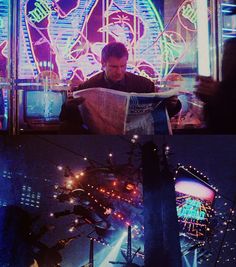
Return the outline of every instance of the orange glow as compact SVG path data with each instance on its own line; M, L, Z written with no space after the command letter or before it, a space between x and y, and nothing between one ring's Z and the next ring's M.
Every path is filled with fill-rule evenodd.
M135 187L133 184L129 183L126 185L126 189L130 191L134 189Z

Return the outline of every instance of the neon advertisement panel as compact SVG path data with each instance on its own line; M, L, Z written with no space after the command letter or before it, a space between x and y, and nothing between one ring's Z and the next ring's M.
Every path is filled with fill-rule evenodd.
M28 80L29 84L33 80L48 79L50 90L56 85L49 84L51 80L58 80L75 85L84 81L101 71L100 57L101 51L105 44L114 41L123 42L127 47L129 52L128 71L147 77L157 83L161 82L161 89L165 90L177 86L189 92L180 94L182 105L180 113L171 120L172 129L193 128L202 127L202 105L196 98L194 91L194 78L198 71L197 58L197 6L195 0L180 1L173 9L172 18L163 24L163 20L166 15L161 17L158 11L158 4L154 5L152 0L138 0L134 1L128 0L58 0L54 1L46 0L21 0L19 7L19 27L18 68L18 80Z
M158 37L163 30L162 21L158 12L151 0L121 0L117 1L113 0L59 0L55 1L43 0L22 0L20 6L20 18L19 67L19 79L29 79L46 76L56 78L63 80L69 80L75 83L82 80L83 81L101 71L100 58L101 50L105 44L114 41L119 41L124 43L128 48L130 57L129 58L128 69L132 72L151 78L163 77L167 72L168 66L163 57L166 46L164 36ZM157 38L159 38L159 42L153 45Z
M178 170L176 177L175 186L176 195L177 211L178 220L181 228L181 233L187 236L196 240L204 240L209 221L209 219L212 214L212 206L215 196L215 192L207 183L203 181L198 177L194 175L186 169L181 166Z
M3 130L7 130L8 112L9 107L8 98L9 92L8 87L9 89L9 84L7 83L8 79L9 71L8 53L9 45L8 47L9 39L8 33L9 27L9 0L0 0L0 131Z

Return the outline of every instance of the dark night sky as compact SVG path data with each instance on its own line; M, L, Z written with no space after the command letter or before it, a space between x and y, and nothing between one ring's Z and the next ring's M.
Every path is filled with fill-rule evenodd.
M127 158L126 152L129 151L129 144L126 140L130 140L126 137L108 136L57 136L28 136L8 137L4 136L0 137L0 172L4 167L3 162L12 158L15 169L23 169L26 174L32 177L49 177L53 183L61 181L62 176L55 167L60 164L68 165L74 171L85 166L85 161L78 155L84 155L91 159L104 163L109 152L113 152L116 163L125 163ZM179 162L185 165L192 165L209 177L212 184L218 188L220 192L228 197L233 199L236 194L236 188L235 184L236 178L236 140L235 136L180 136L154 137L142 137L138 139L141 144L149 140L153 141L159 145L166 143L170 146L173 154L169 160L174 167ZM71 244L65 249L64 254L67 258L65 262L65 267L79 266L78 262L80 258L86 259L88 254L88 247L81 252L81 245L85 248L87 240L78 240ZM18 159L19 149L24 151L24 163ZM42 206L40 210L46 215L51 207ZM51 203L52 199L45 200L41 203ZM33 181L37 184L40 180ZM73 256L76 250L76 256ZM64 227L63 224L60 229Z

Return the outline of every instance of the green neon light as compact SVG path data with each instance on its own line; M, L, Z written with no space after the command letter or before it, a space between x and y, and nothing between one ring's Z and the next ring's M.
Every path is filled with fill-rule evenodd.
M163 26L162 20L155 6L151 0L148 0L148 2L150 5L152 9L153 10L156 17L160 26L161 31L163 32L164 30L164 24ZM165 45L164 46L164 49L161 44L160 48L161 46L161 53L165 53L163 52L165 51L167 46L167 42L165 37L161 37L163 40L164 41L160 43ZM167 64L166 62L165 67L164 76L167 75L169 66L168 62Z
M182 16L189 20L193 25L194 23L195 30L197 27L197 10L192 7L191 4L187 4L187 6L183 6L182 9Z
M31 22L35 23L35 22L39 23L40 22L45 18L51 13L51 10L48 4L45 0L36 0L35 4L35 8L32 10L28 12L28 15L31 21Z
M172 36L174 35L172 34L171 33L168 37L169 41L167 42L166 49L164 53L165 62L173 61L174 62L183 52L183 47L175 42Z
M191 199L187 199L184 205L180 207L177 207L177 213L178 217L180 217L186 219L204 220L206 215L206 213L200 209L202 204L200 201L196 200L194 200L190 198Z

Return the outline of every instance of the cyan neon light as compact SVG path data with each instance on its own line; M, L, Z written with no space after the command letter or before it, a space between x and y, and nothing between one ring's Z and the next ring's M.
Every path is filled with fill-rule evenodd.
M125 231L120 237L117 241L114 247L113 246L109 253L105 258L103 262L98 266L101 267L105 267L103 266L111 267L114 265L108 262L111 261L116 261L121 248L122 244L127 236L127 231Z
M223 10L222 8L222 13L231 13L231 11L229 10Z
M236 4L234 4L222 3L221 6L230 7L236 7Z
M0 17L0 29L2 29L4 25L4 22L2 17Z
M236 35L227 35L223 34L223 37L226 38L236 38Z
M210 76L210 65L209 44L209 36L208 15L208 1L206 0L198 0L196 1L197 5L197 35L198 55L198 71L199 75L206 76Z
M225 31L236 32L236 29L230 28L224 28L221 30Z
M198 265L198 252L197 247L194 251L194 256L193 263L192 267L197 267Z
M189 261L187 257L184 255L183 256L183 257L185 261L186 267L192 267L192 266Z
M201 201L190 199L192 198L190 198L186 200L186 201L182 206L178 206L177 209L177 216L186 219L192 219L200 221L205 219L206 215L206 212L202 210L201 209L202 204Z

